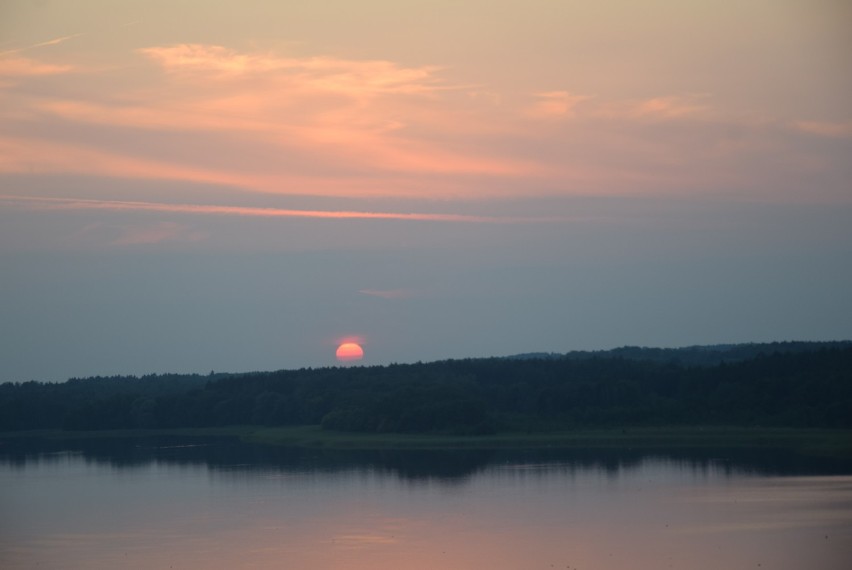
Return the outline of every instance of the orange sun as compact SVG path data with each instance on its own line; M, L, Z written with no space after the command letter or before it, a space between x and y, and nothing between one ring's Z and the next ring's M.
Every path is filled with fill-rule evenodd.
M346 362L360 360L363 358L364 354L362 347L358 343L352 342L345 342L338 347L336 351L336 356L339 361Z

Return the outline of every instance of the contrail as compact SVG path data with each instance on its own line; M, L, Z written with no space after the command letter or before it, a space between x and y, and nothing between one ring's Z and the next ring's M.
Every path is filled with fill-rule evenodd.
M229 206L190 204L175 204L155 202L127 201L39 197L31 197L0 195L0 200L28 207L34 210L98 210L121 211L142 211L172 213L225 215L254 217L277 218L363 219L477 223L522 223L567 221L567 218L501 217L455 214L355 211L309 210L257 207Z
M60 44L66 41L84 35L81 33L78 33L59 37L53 39L22 47L10 50L0 52L0 56L12 54L30 50L33 49Z

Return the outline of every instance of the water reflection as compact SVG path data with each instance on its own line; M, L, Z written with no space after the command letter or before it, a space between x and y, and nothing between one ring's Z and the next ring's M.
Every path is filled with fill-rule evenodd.
M407 570L517 569L630 570L749 568L846 570L852 554L852 466L800 457L782 451L706 450L623 450L329 451L242 445L227 439L143 438L131 440L5 442L0 453L0 568L127 569L169 568Z
M489 469L517 469L532 474L551 471L599 470L615 478L650 461L663 461L678 469L701 473L719 472L728 474L779 475L827 475L852 473L852 460L804 455L787 449L765 448L660 448L649 450L624 448L511 450L503 449L414 450L329 450L245 444L232 438L155 436L151 437L62 440L11 438L0 443L0 463L23 469L28 463L62 461L75 454L89 463L120 469L140 468L153 463L186 466L203 466L212 471L235 472L280 471L326 473L363 469L395 476L405 480L435 479L448 483L458 483Z

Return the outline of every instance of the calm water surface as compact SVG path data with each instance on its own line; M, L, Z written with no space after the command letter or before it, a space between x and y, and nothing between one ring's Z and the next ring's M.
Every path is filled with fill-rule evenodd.
M852 466L829 462L818 463L781 452L672 451L649 454L625 451L324 452L241 445L223 440L156 439L24 444L6 441L0 450L0 568L101 569L134 568L337 569L633 569L852 569Z

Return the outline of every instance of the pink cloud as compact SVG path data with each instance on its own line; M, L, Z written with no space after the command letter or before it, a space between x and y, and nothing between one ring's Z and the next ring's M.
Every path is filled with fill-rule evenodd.
M60 65L40 62L33 59L22 57L4 57L0 59L0 76L31 76L52 75L66 73L74 70L74 67L69 65Z
M657 97L637 102L633 109L634 116L645 117L657 117L670 119L694 116L700 114L709 108L705 105L697 102L697 98L693 97L667 96L669 97Z
M706 116L711 108L704 102L705 96L692 95L680 96L673 95L661 96L645 99L603 99L586 95L580 95L565 90L534 93L535 102L524 111L526 115L533 118L561 118L610 119L626 121L645 120L669 120L693 118L699 116Z
M704 96L693 95L681 96L671 95L638 100L617 100L599 103L591 112L596 116L602 118L629 120L669 120L688 119L706 116L711 110L710 106L703 102Z
M847 138L852 137L852 122L830 122L808 121L800 121L793 124L794 128L809 134L834 138Z
M223 184L245 185L253 182L247 178L211 169L207 169L113 153L103 149L28 138L7 137L0 139L0 172L59 173L96 174L119 178L165 179L196 181Z

